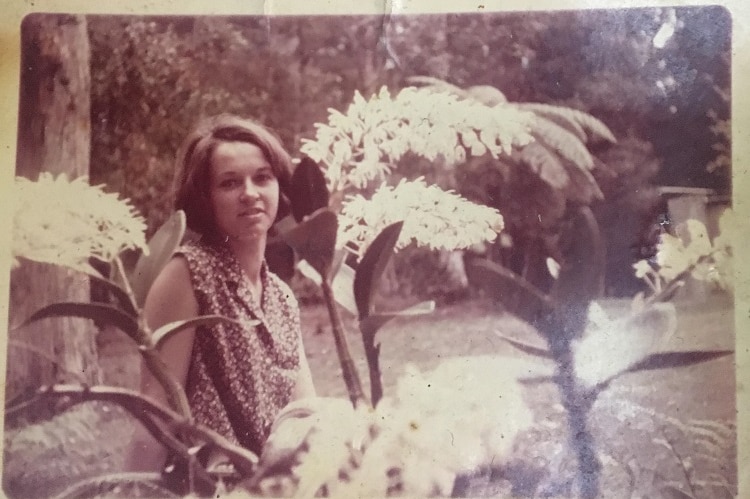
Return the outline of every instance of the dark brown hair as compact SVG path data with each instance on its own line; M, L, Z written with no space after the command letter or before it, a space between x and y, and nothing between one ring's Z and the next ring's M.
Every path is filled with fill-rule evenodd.
M279 207L277 220L289 213L289 203L286 197L293 169L290 157L277 137L268 129L254 121L227 114L223 114L204 120L198 124L185 140L177 156L175 184L175 209L185 211L188 228L205 237L216 236L215 220L209 195L212 156L218 145L224 142L246 142L259 147L278 181L280 189Z

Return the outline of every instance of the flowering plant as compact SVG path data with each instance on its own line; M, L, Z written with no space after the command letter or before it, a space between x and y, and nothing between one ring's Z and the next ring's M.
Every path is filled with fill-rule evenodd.
M402 180L395 186L381 185L369 200L360 194L351 195L346 201L339 217L339 230L338 241L348 241L356 243L358 247L367 247L377 234L389 225L401 221L405 222L396 247L403 247L413 241L418 245L438 249L462 249L481 242L493 240L503 227L503 217L493 208L473 203L450 191L446 191L434 185L427 185L422 177L412 181Z
M351 187L362 188L375 179L383 180L395 167L397 161L407 152L435 161L440 155L448 164L462 163L468 155L479 156L488 153L495 157L502 153L510 153L513 148L533 141L528 129L534 115L530 112L507 106L499 106L491 109L476 101L461 100L458 96L426 88L407 87L392 97L386 86L367 100L357 91L345 113L330 109L328 123L317 124L315 139L304 141L300 151L323 165L327 182L332 193Z
M732 210L727 208L719 219L719 234L711 241L705 225L698 220L690 219L676 227L677 236L665 233L660 236L655 257L650 260L640 260L633 265L636 277L642 279L649 287L654 296L670 293L683 285L685 278L689 277L712 284L722 289L732 290L732 251L730 234L734 217Z
M473 203L454 193L435 186L427 186L423 179L402 180L395 186L385 185L386 176L396 169L399 161L407 152L433 161L440 160L449 165L463 163L467 157L488 154L496 158L534 140L530 132L535 116L531 111L508 105L489 107L475 100L467 100L438 89L407 87L393 95L384 87L367 101L358 91L345 113L331 109L327 123L316 124L315 138L304 141L300 151L321 165L331 197L343 196L340 211L341 220L338 233L337 248L351 241L363 251L381 229L392 223L404 221L398 247L402 247L413 241L419 245L449 250L465 248L479 242L492 241L503 228L503 217L496 210ZM368 199L361 192L375 182L381 182L374 194Z
M127 200L122 200L115 194L105 192L102 186L90 186L86 177L79 177L71 180L64 174L56 176L44 171L35 182L23 177L16 177L12 251L13 267L19 266L19 258L59 265L87 273L97 273L89 263L90 257L108 263L119 256L122 251L133 248L148 253L145 236L146 226L144 220Z

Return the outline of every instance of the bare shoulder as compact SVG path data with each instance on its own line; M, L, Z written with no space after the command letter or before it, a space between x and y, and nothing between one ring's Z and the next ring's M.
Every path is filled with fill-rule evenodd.
M198 303L192 286L189 267L184 257L176 256L169 261L158 275L149 291L145 302L144 309L149 324L152 328L157 327L167 322L189 318L198 315Z
M298 302L290 286L273 272L269 272L269 276L280 293L282 295L288 306L295 310L299 308Z

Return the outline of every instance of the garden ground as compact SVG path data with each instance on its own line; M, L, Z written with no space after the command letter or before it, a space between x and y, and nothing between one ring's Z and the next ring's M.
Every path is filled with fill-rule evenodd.
M590 419L603 465L602 488L608 497L677 497L665 488L679 489L689 497L732 497L736 487L734 358L730 356L689 367L629 374L615 382L598 400ZM4 482L6 493L19 497L40 497L58 491L71 477L96 474L118 469L132 426L120 410L105 406L88 406L70 411L48 423L6 431ZM395 319L379 332L385 393L389 393L409 362L426 371L447 357L485 355L516 357L521 355L498 337L498 332L526 341L539 342L532 328L484 301L469 301L436 310L428 316ZM480 473L464 482L462 492L471 495L492 495L512 492L540 497L570 493L573 458L565 449L566 434L562 407L553 386L540 386L528 390L528 401L535 415L534 429L523 436L515 464L498 471ZM734 347L733 312L730 301L715 296L705 303L678 306L678 331L670 338L670 349L725 349ZM346 396L335 348L323 307L311 306L302 309L303 336L316 387L321 396ZM107 383L132 387L137 386L136 353L126 338L108 338L100 347ZM368 377L353 317L348 318L349 341L364 381ZM604 303L609 312L624 311L627 302L611 300Z

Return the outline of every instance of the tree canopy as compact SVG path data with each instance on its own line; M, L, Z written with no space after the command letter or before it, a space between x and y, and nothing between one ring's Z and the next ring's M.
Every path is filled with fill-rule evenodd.
M385 84L394 91L408 85L408 78L420 75L437 77L460 87L489 85L502 91L510 101L559 104L589 112L604 122L618 136L630 135L651 142L663 166L657 178L662 183L728 188L727 168L709 174L705 168L717 155L715 144L728 141L710 128L728 119L729 103L721 95L728 94L730 15L720 7L602 10L590 11L402 16L232 17L142 17L90 16L89 24L92 52L92 176L125 193L146 212L152 228L167 215L164 194L170 185L173 155L183 135L199 117L221 111L251 115L275 129L293 153L314 133L313 124L326 119L328 107L343 110L358 90L367 98ZM653 42L664 26L671 26L673 36L657 44Z

